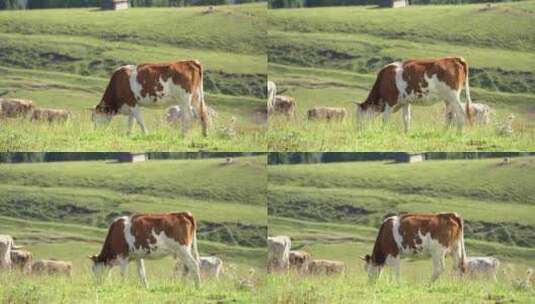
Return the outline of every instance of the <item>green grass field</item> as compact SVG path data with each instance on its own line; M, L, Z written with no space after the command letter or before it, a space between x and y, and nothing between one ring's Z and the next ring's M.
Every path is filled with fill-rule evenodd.
M109 161L93 161L14 164L0 164L0 234L11 234L18 245L23 245L34 254L34 259L51 258L73 261L73 278L42 276L24 276L18 272L0 275L0 303L106 303L110 302L121 303L174 302L189 303L228 301L242 303L258 302L262 294L258 290L266 281L263 273L266 255L265 242L267 227L267 217L265 205L266 183L265 156L235 158L233 164L224 165L224 159L184 160L152 160L142 163L126 164ZM146 262L150 287L147 291L139 285L135 263L131 263L127 282L122 282L118 269L113 270L110 280L101 285L94 284L89 268L90 262L87 256L98 253L107 231L107 224L116 216L138 212L168 212L185 210L192 212L198 221L199 250L201 255L216 255L223 259L226 273L220 281L206 280L201 290L195 290L192 283L172 278L173 262L171 258ZM253 286L243 286L239 281L247 278L250 268L255 270Z
M313 257L344 261L348 269L342 276L307 276L296 278L297 274L268 276L266 289L273 297L273 303L382 303L395 301L402 303L500 303L509 302L530 303L535 291L515 289L514 279L523 278L527 267L535 267L535 239L533 233L535 226L535 193L531 186L534 175L535 158L531 157L512 158L511 165L502 166L499 159L469 160L431 160L413 164L398 164L384 161L335 163L307 165L274 165L268 167L268 235L289 235L292 239L292 248L310 252ZM368 284L367 277L359 257L371 253L380 223L386 214L402 212L446 212L453 211L462 215L465 221L466 252L470 256L494 256L500 258L501 264L497 284L486 280L458 281L450 272L451 259L447 259L448 269L435 285L428 285L431 274L431 261L427 258L409 257L402 259L402 283L391 282L388 270L376 286Z
M209 150L258 151L265 149L265 82L267 71L265 51L266 3L244 5L218 6L214 13L206 13L206 7L173 8L135 8L122 11L102 11L95 9L56 9L0 12L0 96L31 99L41 107L66 108L74 110L74 118L67 124L32 123L22 119L11 119L0 121L0 150L5 151L163 151ZM126 136L126 118L118 115L107 130L94 130L88 109L99 102L111 72L121 65L145 62L164 62L192 58L199 59L205 67L204 83L207 103L219 113L208 139L201 138L199 125L184 138L180 131L165 122L164 110L142 110L150 133L143 136L136 125L132 136ZM225 128L231 127L231 117L236 117L235 132L225 132Z
M278 116L270 118L268 135L269 151L465 151L488 150L531 150L535 145L535 74L534 37L535 0L495 4L489 9L486 4L434 6L415 6L399 9L376 9L372 6L268 10L268 77L277 83L278 89L287 90L283 94L296 97L298 119L289 122ZM400 113L393 115L390 124L384 129L379 118L364 132L357 132L354 103L364 101L381 67L393 61L414 58L444 57L445 56L462 56L469 62L472 101L489 104L495 111L490 126L472 126L461 136L453 130L444 131L443 104L426 107L413 107L413 121L410 134L404 135ZM350 115L344 123L327 124L307 121L306 111L315 106L328 106L345 107ZM513 136L500 136L497 131L511 112L516 116L513 125Z

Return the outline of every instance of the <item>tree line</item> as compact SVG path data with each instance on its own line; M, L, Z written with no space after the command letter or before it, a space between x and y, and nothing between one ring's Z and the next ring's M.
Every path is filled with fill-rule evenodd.
M0 0L0 10L15 9L32 9L55 8L65 8L88 7L100 7L101 0ZM212 5L237 4L255 2L260 2L260 0L128 0L131 7L176 7L189 6Z
M2 152L0 155L0 163L28 163L43 162L66 161L81 161L104 160L116 160L122 155L129 152ZM149 159L192 159L215 158L235 157L261 155L266 153L258 152L152 152L147 154Z
M373 5L378 4L383 0L268 0L268 4L270 8L289 8L312 7L339 6ZM410 4L415 5L427 5L454 4L473 3L496 2L507 2L511 0L477 0L408 0ZM519 0L512 0L517 1Z
M399 160L405 157L408 154L404 152L362 152L356 153L334 152L290 152L288 153L269 153L268 160L268 165L293 164L309 164L320 163L339 162L362 161L381 161L390 160L394 161ZM470 159L495 158L525 156L534 156L535 152L430 152L426 153L422 153L425 159L429 160L448 159Z

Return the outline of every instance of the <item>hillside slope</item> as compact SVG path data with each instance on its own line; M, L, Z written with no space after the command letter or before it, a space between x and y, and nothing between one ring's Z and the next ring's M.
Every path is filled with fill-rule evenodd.
M104 11L93 9L56 9L0 12L0 97L26 98L34 100L40 107L65 108L72 110L75 123L54 128L46 124L17 120L2 121L3 127L0 131L0 149L13 151L24 150L38 151L107 150L121 151L138 150L231 150L260 150L265 145L263 137L265 118L265 85L267 70L265 55L265 34L266 12L265 3L221 6L209 14L206 7L166 8L133 8L121 11ZM125 138L125 117L118 117L106 132L99 133L93 129L88 108L95 106L100 100L112 71L122 65L149 62L168 62L185 59L198 59L204 64L204 84L207 104L218 112L210 140L184 140L176 127L167 126L163 109L155 110L143 109L148 128L158 137ZM230 136L220 131L231 124L231 120L235 120L234 128L236 135ZM93 142L78 147L83 138ZM113 135L121 135L116 139L109 139ZM196 128L194 137L198 137Z
M342 125L327 125L302 122L298 124L286 123L274 118L269 131L271 150L278 151L294 146L310 151L386 150L390 151L409 150L443 151L448 150L498 150L503 149L528 150L534 143L535 126L533 122L535 103L535 57L531 51L535 44L533 37L535 16L533 12L535 1L519 1L521 2L492 4L490 8L483 4L437 6L433 5L415 6L399 9L376 9L372 7L338 7L270 10L268 14L268 48L269 76L286 94L297 98L298 120L306 120L306 110L314 106L329 106L346 107L351 118ZM491 125L471 128L466 138L444 135L443 120L443 104L427 107L413 107L413 136L398 141L399 130L403 127L397 114L393 116L392 126L379 134L371 132L358 136L354 123L354 102L361 102L365 100L378 72L384 65L395 61L413 58L435 58L447 56L462 56L469 62L471 94L474 101L488 104L495 109ZM515 113L515 141L497 136L497 127L509 113ZM324 141L330 142L330 150L323 145Z
M515 158L510 166L502 166L498 159L426 161L414 164L397 164L382 162L359 162L307 165L293 165L269 166L268 208L269 216L269 234L284 233L291 235L297 247L315 248L324 256L335 255L349 261L371 249L379 226L384 216L388 214L403 212L457 212L463 216L466 224L465 233L469 254L495 255L511 261L530 264L535 255L535 239L531 233L535 227L535 193L532 187L534 158ZM339 252L318 249L323 246L342 246Z

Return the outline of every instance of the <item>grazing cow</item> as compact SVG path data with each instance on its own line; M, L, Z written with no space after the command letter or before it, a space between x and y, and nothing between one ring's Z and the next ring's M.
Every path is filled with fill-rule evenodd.
M99 282L104 273L116 265L120 266L122 276L125 277L129 261L136 259L139 277L144 286L148 287L143 259L158 259L168 256L181 260L186 266L188 271L193 275L196 286L200 288L199 259L196 234L196 221L190 212L182 212L178 213L154 214L138 214L116 218L111 225L99 255L89 257L93 261L92 270L96 278Z
M0 270L4 270L5 269L10 270L12 261L11 260L11 252L13 248L13 238L9 235L0 235Z
M308 118L308 120L314 120L316 119L321 120L325 120L329 121L334 120L342 121L346 116L347 112L345 108L333 107L315 107L313 108L308 110L307 114Z
M302 251L290 251L289 258L289 260L290 268L294 269L299 272L302 273L307 273L309 268L309 265L312 259L310 254L308 252Z
M166 111L166 119L168 123L172 125L176 125L181 121L183 113L178 105L177 105L169 107ZM207 105L206 110L210 121L213 121L213 119L217 118L218 114L212 107L208 106ZM197 119L198 117L196 109L192 107L191 106L192 116L193 119Z
M276 236L274 237L268 237L268 260L267 271L270 273L276 271L289 271L289 257L291 245L291 239L287 236Z
M32 253L26 250L12 250L11 253L11 258L12 268L17 268L23 272L28 274L31 273L32 263Z
M294 98L292 97L287 96L283 95L276 95L274 101L272 110L277 113L283 114L289 119L295 119L296 102Z
M475 123L483 125L488 125L490 122L490 117L492 110L488 105L480 103L472 103L469 109L470 115ZM445 112L445 118L447 125L451 125L455 117L454 112L448 107L446 107ZM465 107L464 105L463 103L463 107Z
M498 259L493 257L466 257L466 271L467 275L473 278L479 275L484 275L490 278L497 282L497 273L500 263Z
M19 99L4 99L0 98L0 118L14 118L22 116L26 116L30 113L35 109L35 105L33 101L29 100Z
M223 261L219 257L211 256L200 256L199 259L200 271L202 278L214 278L219 281L219 277L223 269ZM175 272L181 272L183 276L188 273L188 269L185 264L180 261L175 265Z
M267 103L267 112L270 113L273 111L276 93L277 93L277 89L275 83L272 81L268 81L267 84L267 90L268 94Z
M72 115L72 114L69 110L61 109L38 108L36 108L32 113L31 119L32 121L39 120L44 120L50 122L48 123L57 122L66 122Z
M384 220L381 226L371 255L367 255L361 258L365 261L365 267L371 280L377 279L381 274L385 264L393 268L397 281L400 277L400 254L417 254L423 252L429 253L433 261L433 272L431 281L435 281L445 269L445 255L450 254L454 260L454 269L460 270L461 274L465 272L466 258L463 231L463 219L455 213L441 213L437 214L407 214L389 217Z
M312 274L337 274L342 272L345 268L345 263L340 261L322 260L312 260L309 265L309 272Z
M109 124L113 116L117 114L128 115L128 133L130 133L135 119L138 123L143 133L146 133L146 127L140 111L140 107L159 108L177 104L182 109L189 109L193 106L200 115L203 133L206 137L209 123L204 99L203 84L203 68L200 62L196 60L188 60L169 63L130 65L122 66L114 71L107 87L100 102L92 111L92 119L95 125ZM189 128L193 114L191 110L186 110L181 117L182 132L186 133Z
M406 133L408 132L411 118L410 109L411 104L431 104L438 101L445 101L447 106L455 113L458 131L462 132L466 115L471 122L470 110L471 100L469 91L468 66L465 60L460 57L448 57L439 59L417 60L409 60L402 62L395 62L385 66L379 73L373 86L367 98L363 103L357 104L357 117L360 128L368 120L383 112L383 121L387 122L391 113L403 108L403 120ZM460 97L463 86L465 86L467 102L465 111L462 106Z
M51 260L38 260L32 264L31 271L35 274L62 274L66 275L70 277L72 270L72 262L67 261Z

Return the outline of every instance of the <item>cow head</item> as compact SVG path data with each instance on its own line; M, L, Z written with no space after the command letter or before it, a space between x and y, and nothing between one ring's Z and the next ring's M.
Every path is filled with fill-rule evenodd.
M372 258L369 254L361 258L364 262L364 269L368 274L369 280L373 282L375 282L380 276L382 272L383 268L383 267L374 263Z
M105 274L108 273L111 267L108 267L108 264L103 261L100 260L98 256L94 255L92 256L87 257L92 261L91 270L96 281L99 282L101 281L104 276L105 278Z
M110 123L113 116L113 112L108 106L100 104L98 104L95 108L91 109L92 111L92 115L91 119L94 124L95 128L101 126L106 126Z

